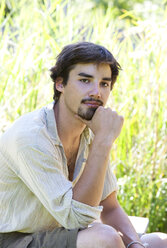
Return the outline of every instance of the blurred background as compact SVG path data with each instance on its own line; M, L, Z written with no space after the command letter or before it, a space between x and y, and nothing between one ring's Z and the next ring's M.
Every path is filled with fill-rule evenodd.
M0 7L0 133L4 132L20 115L41 107L52 101L53 87L49 70L55 63L56 56L66 44L82 41L90 41L107 47L121 64L122 69L118 80L115 86L108 104L119 113L125 117L125 123L121 134L111 152L111 164L118 179L119 189L119 201L128 214L149 218L149 231L160 231L167 232L167 0L115 0L111 1L101 0L0 0Z

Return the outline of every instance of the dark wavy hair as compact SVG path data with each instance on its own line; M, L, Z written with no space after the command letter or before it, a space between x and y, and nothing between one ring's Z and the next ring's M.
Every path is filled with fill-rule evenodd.
M51 77L54 83L54 94L53 99L57 102L59 98L61 93L56 88L56 81L57 77L62 77L63 79L63 83L64 87L67 84L69 73L75 66L76 64L83 63L92 63L96 64L105 63L109 64L111 69L112 74L111 77L112 78L111 89L112 90L114 83L115 83L121 67L114 57L105 47L89 42L77 42L79 43L72 44L65 46L57 57L57 60L55 66L54 66L50 69L51 73Z

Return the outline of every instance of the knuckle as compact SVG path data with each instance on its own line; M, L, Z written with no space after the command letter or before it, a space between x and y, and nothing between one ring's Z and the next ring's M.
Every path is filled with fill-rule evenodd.
M114 110L112 111L113 115L118 115L116 111Z
M120 119L122 123L124 122L124 118L121 114L120 116Z
M96 111L101 111L105 108L103 106L99 106Z

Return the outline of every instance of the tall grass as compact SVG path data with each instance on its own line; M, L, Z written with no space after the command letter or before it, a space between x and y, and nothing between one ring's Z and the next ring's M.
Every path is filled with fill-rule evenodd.
M77 6L72 0L65 1L61 0L51 1L28 1L24 0L16 1L8 1L12 7L12 11L4 18L5 0L1 0L0 11L0 99L0 132L4 132L7 127L19 116L42 106L52 101L52 83L49 77L49 69L55 62L55 58L63 46L69 43L84 40L99 43L107 47L116 56L122 67L118 81L115 86L108 104L125 116L125 123L121 134L111 152L112 165L118 178L119 189L119 201L128 214L149 217L150 221L149 231L162 231L167 232L167 107L167 85L166 80L167 48L167 42L165 10L161 12L161 16L156 13L149 19L138 18L131 12L131 22L124 19L125 15L113 21L112 10L108 8L105 14L102 9L96 9L92 1L77 1Z

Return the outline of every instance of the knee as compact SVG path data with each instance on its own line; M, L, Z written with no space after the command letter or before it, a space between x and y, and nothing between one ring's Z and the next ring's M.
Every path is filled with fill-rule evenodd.
M152 233L143 235L141 238L141 239L143 243L145 242L149 244L149 247L155 248L159 247L163 248L167 248L167 234L163 233L158 233L159 232L155 233Z
M97 243L99 247L110 248L115 248L115 247L119 248L123 248L125 247L122 240L120 236L116 230L110 226L102 224L100 224L94 228L97 230L95 230L97 239L96 242Z

